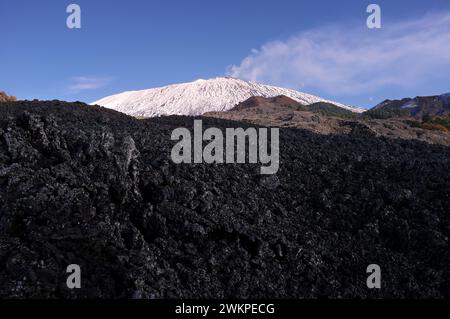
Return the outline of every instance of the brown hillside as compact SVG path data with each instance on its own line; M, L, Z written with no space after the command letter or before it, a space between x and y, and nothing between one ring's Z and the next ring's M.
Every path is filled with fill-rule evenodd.
M10 96L3 91L0 91L0 102L8 102L15 101L17 100L15 96Z

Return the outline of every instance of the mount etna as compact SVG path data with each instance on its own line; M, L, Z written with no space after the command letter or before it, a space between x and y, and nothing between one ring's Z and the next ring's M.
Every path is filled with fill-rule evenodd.
M201 79L193 82L171 85L159 88L137 91L131 91L122 93L104 98L92 103L119 111L137 117L151 117L163 115L200 115L207 112L222 111L226 111L232 108L237 104L253 96L272 97L280 95L284 95L301 103L306 105L318 102L330 102L342 108L357 112L363 112L363 109L350 107L340 103L328 101L319 97L289 89L255 83L233 78L221 77L205 80Z
M106 97L92 103L139 118L147 118L170 115L199 115L245 122L270 127L287 127L307 129L315 133L326 134L348 134L356 130L362 130L369 134L391 138L412 139L432 143L450 145L450 102L448 93L438 96L407 98L400 100L387 100L368 110L331 101L309 94L288 89L250 82L234 78L220 77L207 80L202 80L139 91L130 91Z

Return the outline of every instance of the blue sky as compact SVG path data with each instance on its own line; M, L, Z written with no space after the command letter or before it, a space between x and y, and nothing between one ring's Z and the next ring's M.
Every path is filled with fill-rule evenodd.
M224 75L231 75L264 83L290 87L348 104L369 107L387 98L439 94L450 91L450 6L449 0L390 0L386 1L334 0L295 1L233 0L150 1L140 0L74 0L70 1L56 0L27 1L23 0L0 0L0 89L23 99L58 99L90 102L111 94ZM382 9L382 29L369 31L366 26L366 6L371 3L378 3ZM82 11L82 29L76 30L66 28L66 7L71 3L79 4Z

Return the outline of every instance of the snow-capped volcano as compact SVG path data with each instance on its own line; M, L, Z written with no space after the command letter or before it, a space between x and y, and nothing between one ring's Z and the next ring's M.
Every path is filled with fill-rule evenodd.
M289 89L255 83L233 78L222 77L206 80L201 79L188 83L176 84L163 87L137 91L129 91L106 97L92 103L119 111L135 117L153 117L163 115L199 115L209 112L226 111L232 108L237 104L244 101L253 96L272 97L283 95L291 98L303 104L307 105L318 102L327 102L332 103L340 107L356 112L363 112L364 110L343 105L343 104L325 100L319 97Z

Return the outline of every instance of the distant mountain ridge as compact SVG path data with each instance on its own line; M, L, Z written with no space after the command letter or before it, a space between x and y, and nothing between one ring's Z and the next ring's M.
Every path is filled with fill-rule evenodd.
M400 116L411 116L416 118L420 118L426 115L433 116L450 116L450 92L445 94L432 96L420 96L413 98L406 98L399 100L386 100L379 104L368 112L386 112L386 114L391 113Z
M364 109L350 107L340 103L334 102L309 94L300 92L293 90L250 82L234 78L220 77L207 80L200 79L193 82L169 85L169 86L138 91L129 91L103 98L92 103L119 111L135 117L153 117L165 115L200 115L209 112L215 112L228 111L236 105L254 96L268 97L273 97L283 95L305 105L321 102L327 102L332 103L340 107L354 112L361 113Z

